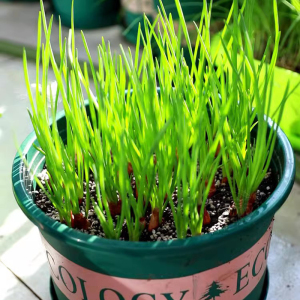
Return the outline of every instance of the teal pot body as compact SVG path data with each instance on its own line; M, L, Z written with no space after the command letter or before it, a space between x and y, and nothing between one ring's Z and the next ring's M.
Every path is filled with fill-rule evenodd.
M295 172L293 151L285 134L280 129L272 161L272 170L278 174L278 184L276 189L262 205L249 215L221 230L213 233L181 240L150 242L136 242L109 240L85 234L70 228L46 216L35 204L29 191L35 188L35 184L30 178L21 158L17 155L13 163L12 176L14 194L19 206L31 221L39 228L45 248L45 254L48 260L51 274L58 300L74 299L83 300L202 300L200 299L260 300L265 296L263 291L266 272L266 264L271 236L273 216L286 200L292 188ZM21 150L34 172L38 172L43 168L44 158L32 145L38 143L34 132L22 143ZM66 122L63 112L58 117L57 125L64 140L66 134Z
M143 18L143 14L139 13L140 12L131 11L126 9L123 13L124 13L124 27L123 35L126 39L128 41L133 44L135 44L137 40L137 36L138 32L139 24L141 25L141 29L144 34L145 30L145 27ZM153 15L151 14L147 14L147 16L150 22L153 22Z
M39 0L0 0L0 2L39 2Z
M126 39L135 44L137 36L139 24L140 22L142 31L144 32L144 22L143 18L144 12L151 21L154 19L157 13L157 7L161 5L159 5L159 0L123 0L124 16L125 20L125 28L124 35ZM187 22L192 21L196 21L200 18L202 10L202 1L196 0L181 0L181 6ZM174 19L178 19L178 15L176 7L174 0L163 0L163 3L166 10L167 14L171 13Z
M160 0L122 0L122 4L124 11L124 24L125 26L124 35L126 39L133 43L136 43L136 40L138 31L139 23L141 23L141 28L144 33L144 23L143 18L144 12L151 21L156 16L157 12L157 7L160 7ZM203 4L203 0L180 0L181 5L184 16L187 23L191 23L191 27L190 34L196 34L196 30L192 30L195 28L193 22L199 21L202 12ZM215 0L214 3L214 7L212 17L213 20L224 20L228 14L232 1L230 0ZM175 2L174 0L162 0L166 11L167 15L171 13L174 20L178 19L178 14Z
M109 26L116 24L118 20L118 16L120 5L119 0L74 0L74 24L75 28L80 29L90 29ZM52 0L53 5L54 13L56 17L60 16L62 25L69 27L71 27L71 22L72 0Z
M296 108L299 106L300 92L300 86L298 86L289 97L286 102L284 110L283 117L281 121L281 126L283 130L288 137L294 150L300 151L300 117L299 110ZM271 113L275 113L277 108L280 103L280 99L282 99L284 95L284 91L288 83L291 87L295 87L300 81L300 74L280 67L275 67L274 74L274 80Z

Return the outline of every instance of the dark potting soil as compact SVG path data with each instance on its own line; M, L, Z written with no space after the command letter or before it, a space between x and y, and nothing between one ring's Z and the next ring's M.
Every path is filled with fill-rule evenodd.
M207 199L206 204L206 209L210 215L211 221L209 225L204 225L202 230L204 234L210 233L221 229L237 221L238 217L232 213L233 200L228 183L222 183L222 171L217 171L215 178L216 191L212 197ZM163 221L161 225L149 232L148 227L151 215L151 209L149 208L146 213L145 218L147 225L141 235L140 241L164 241L177 239L177 235L174 220L170 206L167 206L163 214ZM256 192L256 199L253 205L253 210L257 209L269 196L275 189L278 181L275 173L270 169ZM36 191L32 191L36 205L48 216L55 220L60 221L60 219L57 211L39 186ZM92 206L91 206L88 214L88 218L90 225L87 230L81 229L74 229L89 234L101 237L105 237L103 230ZM91 173L89 189L91 197L96 198L96 186L92 175ZM124 223L120 240L128 240L128 233L126 223ZM38 176L42 183L44 184L47 179L46 168ZM81 206L81 211L84 216L85 212L85 191L84 196ZM176 206L177 198L177 192L175 191L172 196ZM187 237L192 235L188 232Z

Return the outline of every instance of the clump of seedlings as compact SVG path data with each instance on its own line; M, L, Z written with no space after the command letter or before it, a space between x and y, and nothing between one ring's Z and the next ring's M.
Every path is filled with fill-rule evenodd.
M257 204L256 193L263 202L271 191L263 197L258 189L264 180L270 180L269 169L284 104L288 95L288 89L272 123L268 120L272 90L272 81L280 37L276 1L274 0L275 39L270 62L266 63L268 47L259 67L254 62L251 38L248 30L251 18L251 4L245 3L240 11L238 0L234 0L222 33L218 51L212 53L210 42L211 5L204 0L200 23L194 25L198 33L195 47L192 47L179 0L175 0L181 24L175 32L172 16L166 15L162 2L156 19L152 24L144 17L145 35L139 29L135 54L121 46L121 55L112 55L109 44L103 40L98 49L98 67L94 65L83 32L81 37L89 60L83 66L79 64L73 27L67 40L63 39L59 25L59 37L60 59L56 60L51 47L50 38L53 19L47 25L42 2L38 25L36 69L36 86L41 85L41 92L37 89L35 95L31 93L25 50L24 55L25 76L31 107L30 116L38 141L36 147L45 157L45 166L43 182L35 176L43 197L49 199L59 216L60 221L71 227L96 233L109 239L142 240L163 240L200 235L213 225L218 216L207 211L208 207L214 207L213 198L218 207L225 207L232 220L237 220L250 213ZM48 74L49 68L53 69L57 83L57 90L47 99ZM64 128L57 120L58 97L62 99L65 116ZM182 39L187 46L192 64L189 68L182 53ZM159 57L153 58L152 46L154 41L160 52ZM227 42L222 38L228 34L232 37ZM42 29L46 42L42 45ZM271 180L274 189L277 180ZM42 75L38 72L42 64ZM215 67L216 60L222 61Z

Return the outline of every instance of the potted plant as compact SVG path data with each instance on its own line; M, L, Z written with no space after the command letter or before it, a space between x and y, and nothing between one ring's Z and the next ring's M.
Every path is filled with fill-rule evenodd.
M55 16L60 17L61 21L64 26L71 27L72 20L71 19L71 11L74 10L74 20L73 20L75 28L82 29L89 29L114 25L117 23L120 4L120 0L74 0L76 1L68 0L52 0L53 7Z
M143 45L143 53L127 54L121 46L122 55L114 57L104 40L99 47L99 70L94 68L85 39L82 35L89 61L82 69L78 63L73 26L69 41L60 41L60 62L55 61L50 44L52 20L47 24L42 5L38 26L36 93L32 95L27 68L26 51L24 55L25 78L31 105L30 117L35 130L23 143L13 165L13 188L18 204L31 221L39 227L46 252L57 299L145 300L152 299L176 300L199 299L263 299L266 295L267 272L266 265L274 215L287 198L294 182L294 160L291 146L279 126L288 92L287 87L276 119L272 121L266 116L269 112L274 69L279 47L275 47L268 65L263 60L259 66L255 65L248 30L251 8L246 3L244 15L238 8L238 0L234 2L225 24L233 23L232 39L227 43L222 39L217 48L224 49L221 65L215 69L213 63L221 51L211 54L209 30L211 7L204 3L196 44L193 50L179 0L175 0L180 22L179 33L185 36L192 64L188 68L182 52L181 37L177 37L175 27L163 8L153 24L145 17L145 36L139 29L137 41ZM47 73L51 65L57 81L57 90L47 94ZM152 58L152 38L162 53L155 62ZM62 98L64 111L57 112L58 97ZM88 67L91 71L95 91L91 89ZM261 71L264 66L268 67L262 84ZM276 25L275 46L279 43L279 31ZM42 29L46 38L45 45L40 44ZM277 25L277 6L274 0L274 14ZM39 73L40 61L42 65L41 83ZM225 26L222 37L230 27Z

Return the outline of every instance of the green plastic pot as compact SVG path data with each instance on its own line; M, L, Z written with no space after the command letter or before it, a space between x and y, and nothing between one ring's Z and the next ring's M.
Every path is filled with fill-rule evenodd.
M80 29L90 29L109 26L116 24L118 20L118 16L120 5L120 0L74 0L74 24L75 28ZM69 27L71 27L71 22L72 0L52 0L53 5L54 13L57 19L60 15L62 25Z
M130 42L135 44L136 42L139 24L141 25L141 29L144 34L145 28L143 19L143 15L145 12L151 23L157 14L157 9L160 5L159 0L124 0L124 23L125 29L123 33L124 37ZM197 37L197 32L194 23L200 20L203 6L203 1L195 0L181 0L180 2L185 19L188 26L191 43L194 44ZM217 23L218 20L222 22L226 17L232 2L231 0L216 0L214 3L214 7L212 15L212 26L218 27ZM164 7L166 11L167 15L171 14L176 23L179 18L177 9L174 0L163 0ZM188 66L191 66L191 61L188 49L183 43L183 52ZM160 55L160 51L153 41L153 50L154 56L158 57ZM136 7L135 7L131 4L137 2ZM147 6L143 5L143 2L147 3ZM152 2L152 6L148 5ZM125 3L131 3L129 5Z
M299 85L295 91L291 94L287 101L284 111L283 117L281 122L281 126L283 130L288 137L290 141L292 146L295 150L300 151L300 113L299 109L300 91L300 87ZM289 81L290 84L290 89L300 83L300 74L280 67L275 67L274 76L274 85L273 90L272 105L271 109L273 113L275 112L278 107L280 100L284 94L285 88Z
M124 24L125 26L124 35L127 40L135 44L137 36L139 23L141 23L141 28L144 33L144 23L143 18L144 12L151 21L155 17L157 13L157 9L160 5L159 0L123 0L124 16ZM203 6L203 0L180 0L181 5L184 16L187 23L191 23L191 27L194 28L193 21L197 22L200 18ZM224 20L226 16L232 3L232 0L215 0L214 3L214 7L213 11L212 20ZM167 14L171 13L174 20L178 19L178 14L176 6L174 0L162 0ZM190 34L196 34L196 30L190 30Z
M259 300L266 296L265 285L266 261L271 235L271 224L275 213L286 200L292 188L295 174L295 166L292 148L285 134L279 130L272 162L272 168L278 175L278 184L275 190L261 206L249 215L221 230L214 233L182 240L151 242L135 242L108 240L84 234L54 220L47 216L37 207L28 191L35 187L35 183L31 180L19 155L15 157L12 170L13 191L20 207L26 215L39 229L44 243L56 294L59 300L74 299L88 300L92 299L109 300L187 300L214 299L204 295L208 291L218 300L226 299L235 300ZM35 133L31 133L21 145L21 150L33 170L37 173L44 167L44 157L32 146L37 143ZM57 117L57 124L63 140L66 136L66 121L63 111ZM216 278L212 278L210 288L215 287L214 293L208 286L201 286L206 279L206 274L217 274ZM222 285L227 280L233 281L233 286ZM225 269L227 275L222 277L219 271ZM229 291L234 296L228 297ZM234 268L238 261L239 266ZM96 289L96 294L91 295Z
M125 20L125 24L126 28L124 32L124 35L127 40L133 43L136 43L136 40L138 31L139 23L141 23L141 28L144 33L144 27L143 14L146 13L147 17L151 20L156 17L157 11L157 7L161 5L159 5L159 0L153 0L149 1L145 0L135 0L131 1L124 1L124 3L130 2L130 5L124 4ZM196 0L181 0L181 6L187 22L199 20L202 10L202 1ZM176 7L174 0L163 0L163 3L166 10L167 14L172 13L172 15L175 20L178 19L178 15ZM135 6L132 3L136 2L136 9L131 9ZM145 5L143 4L145 1Z
M123 35L126 39L128 41L133 44L135 44L137 39L138 29L139 24L141 24L141 28L142 32L145 32L145 28L143 20L143 15L139 13L133 12L125 9L124 14L125 30L123 31ZM153 20L153 16L148 14L146 14L151 23Z
M289 83L289 91L291 92L292 89L297 86L297 87L289 97L286 102L284 110L282 119L280 125L282 129L287 136L292 146L295 150L300 151L300 113L299 109L300 91L300 74L280 67L276 66L274 70L274 80L272 97L271 106L271 111L270 115L276 114L281 101L284 95L286 87ZM265 75L265 67L262 70L262 79ZM261 62L256 61L257 66Z
M0 2L39 2L39 0L0 0Z

